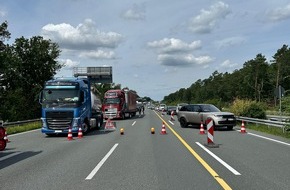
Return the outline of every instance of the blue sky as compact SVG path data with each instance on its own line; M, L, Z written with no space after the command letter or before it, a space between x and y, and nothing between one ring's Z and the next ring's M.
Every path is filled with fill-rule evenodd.
M199 79L206 79L216 70L223 73L242 68L244 62L255 58L258 53L262 53L270 61L275 53L283 44L290 45L290 2L286 0L264 0L246 1L226 0L222 1L208 0L199 1L195 0L142 0L124 0L120 1L106 0L17 0L0 0L0 22L8 21L8 29L11 34L10 44L17 38L23 36L27 38L40 35L59 44L62 51L59 61L67 65L56 74L56 76L72 76L72 67L113 66L113 82L137 91L140 96L148 96L155 100L162 100L164 96L177 91L181 88L187 88Z

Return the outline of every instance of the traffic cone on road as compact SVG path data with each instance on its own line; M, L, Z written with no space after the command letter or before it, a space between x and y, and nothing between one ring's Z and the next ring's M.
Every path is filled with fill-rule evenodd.
M244 121L242 121L241 129L240 132L242 133L246 133L246 129L244 123Z
M68 141L73 140L73 136L71 127L69 127L69 128L67 139L70 140Z
M163 121L161 133L162 135L167 134L166 131L164 122Z
M5 129L5 134L4 139L6 142L7 143L11 142L10 140L9 142L8 136L6 131Z
M204 127L203 128L203 123L201 121L200 130L199 134L205 134Z
M79 126L78 134L78 138L83 138L82 128L80 127Z

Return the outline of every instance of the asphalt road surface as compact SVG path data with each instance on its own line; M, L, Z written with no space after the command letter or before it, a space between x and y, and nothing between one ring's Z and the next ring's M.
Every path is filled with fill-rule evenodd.
M214 148L209 146L207 142L207 134L199 134L199 126L193 126L186 128L181 128L178 121L170 121L170 116L150 110L145 110L145 115L138 116L125 120L114 120L115 130L108 131L104 130L92 131L87 135L80 139L74 136L74 140L70 141L64 136L47 137L38 130L20 134L8 136L10 142L4 151L0 152L0 189L12 190L25 189L33 190L86 189L92 189L150 190L179 190L240 189L255 190L260 189L267 190L290 189L290 140L246 130L247 133L240 133L240 126L237 126L231 131L221 129L214 132L214 142L218 147ZM163 122L167 134L161 134ZM155 128L155 134L151 134L151 128ZM119 134L122 127L125 134Z

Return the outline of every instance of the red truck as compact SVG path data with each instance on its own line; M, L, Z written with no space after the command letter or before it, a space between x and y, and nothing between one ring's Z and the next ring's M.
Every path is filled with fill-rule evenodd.
M108 119L108 118L112 119L116 118L117 119L122 119L129 118L135 116L137 111L138 111L136 101L138 96L136 92L128 89L129 88L125 88L121 90L119 88L118 90L112 89L107 91L104 95L104 100L102 106L102 108L104 119Z

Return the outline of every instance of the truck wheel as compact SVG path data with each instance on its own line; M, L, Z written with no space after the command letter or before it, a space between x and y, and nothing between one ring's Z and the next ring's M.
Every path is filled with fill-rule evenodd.
M185 118L180 118L180 125L183 129L184 128L188 127L188 124Z
M85 121L83 125L83 131L82 129L83 134L87 134L90 130L90 124L87 122L89 121Z

